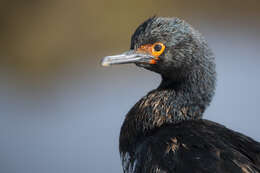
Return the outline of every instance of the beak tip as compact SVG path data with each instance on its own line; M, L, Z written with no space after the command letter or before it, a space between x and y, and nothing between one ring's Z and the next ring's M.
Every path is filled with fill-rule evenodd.
M111 65L112 64L108 61L107 60L106 56L105 58L103 58L100 64L102 65L100 66L107 67Z
M110 65L110 64L105 62L101 62L101 66L105 67L109 67Z

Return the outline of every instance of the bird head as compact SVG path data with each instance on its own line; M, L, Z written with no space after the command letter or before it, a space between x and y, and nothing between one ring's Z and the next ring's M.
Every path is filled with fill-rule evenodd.
M101 63L103 66L107 66L115 64L120 64L135 63L136 65L161 74L164 78L178 79L182 79L188 76L192 71L192 69L209 68L208 64L214 64L214 58L206 42L200 34L190 25L183 20L176 18L152 17L147 20L138 27L132 36L130 50L121 54L112 56L104 57Z

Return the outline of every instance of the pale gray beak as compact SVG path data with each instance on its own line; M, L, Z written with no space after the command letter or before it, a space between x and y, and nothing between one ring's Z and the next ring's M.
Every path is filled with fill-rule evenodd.
M120 64L137 63L149 63L149 59L150 60L155 57L151 55L143 53L139 53L133 50L132 50L125 52L121 54L112 56L107 56L102 59L101 64L103 66L109 66L115 64Z

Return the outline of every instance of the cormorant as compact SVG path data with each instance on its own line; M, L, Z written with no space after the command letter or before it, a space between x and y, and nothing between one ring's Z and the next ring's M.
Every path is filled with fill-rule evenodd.
M216 81L215 60L214 55L202 35L190 25L183 20L176 18L152 17L147 20L137 28L131 39L131 45L130 50L122 54L114 56L107 56L101 62L104 67L113 64L119 64L134 63L138 66L160 74L162 78L162 80L158 88L151 91L137 102L128 113L121 128L119 149L123 167L124 173L260 173L260 144L251 138L237 132L231 130L217 123L202 118L204 111L210 103L214 94Z

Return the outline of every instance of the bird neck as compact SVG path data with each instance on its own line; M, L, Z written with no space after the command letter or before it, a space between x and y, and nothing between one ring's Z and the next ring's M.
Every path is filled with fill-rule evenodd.
M200 119L202 116L204 111L209 104L211 100L214 93L215 83L215 73L205 73L205 75L201 77L195 72L191 72L192 76L187 77L185 80L175 80L162 76L162 81L160 85L157 89L151 91L147 95L140 99L128 113L123 124L121 128L120 139L120 151L123 152L129 150L129 147L135 147L138 141L144 138L143 137L151 135L160 127L164 125L175 124L184 121L189 120ZM198 73L202 73L201 71Z

